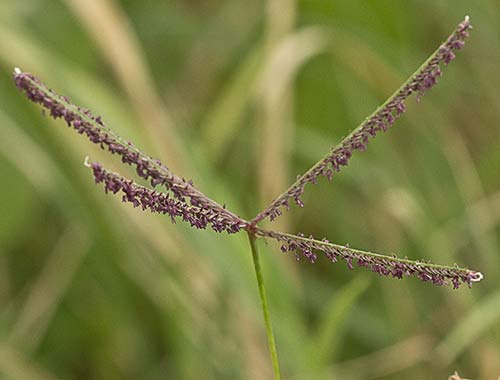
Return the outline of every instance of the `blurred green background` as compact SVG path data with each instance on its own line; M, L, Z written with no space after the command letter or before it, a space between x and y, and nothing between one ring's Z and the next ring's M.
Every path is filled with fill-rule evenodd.
M433 90L418 104L410 98L408 112L397 122L394 129L378 138L330 183L323 181L306 189L304 210L295 208L272 225L277 229L308 234L358 248L469 267L484 272L485 280L470 289L439 288L410 278L403 281L381 278L365 270L348 271L344 264L333 265L323 258L313 265L282 254L274 244L259 242L284 379L445 379L456 370L469 379L496 379L500 374L500 119L500 5L499 1L383 0L377 1L275 0L265 1L217 0L0 0L0 341L0 379L268 379L272 376L256 283L245 233L232 236L192 230L181 223L171 225L169 219L130 208L93 185L90 172L82 165L85 154L128 176L134 174L59 122L46 118L16 90L10 75L16 65L41 77L50 86L103 116L109 126L187 178L191 178L202 191L249 219L394 91L469 13L474 29L470 39Z

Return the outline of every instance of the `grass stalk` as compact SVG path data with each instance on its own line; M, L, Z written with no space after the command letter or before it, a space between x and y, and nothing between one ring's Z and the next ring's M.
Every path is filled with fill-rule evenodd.
M258 287L262 308L264 318L269 350L273 367L274 376L274 380L279 380L281 379L279 363L274 336L270 319L266 293L258 251L256 243L256 237L254 233L248 230L248 235L252 253L252 257L254 265Z

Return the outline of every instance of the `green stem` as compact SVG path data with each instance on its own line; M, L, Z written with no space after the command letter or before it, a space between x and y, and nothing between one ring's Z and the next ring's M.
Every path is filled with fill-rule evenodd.
M261 301L267 336L269 349L270 352L274 375L274 380L280 380L281 378L278 358L274 336L270 319L265 288L257 247L255 242L256 238L255 233L248 231L248 235L251 248L253 261L258 285L259 293Z

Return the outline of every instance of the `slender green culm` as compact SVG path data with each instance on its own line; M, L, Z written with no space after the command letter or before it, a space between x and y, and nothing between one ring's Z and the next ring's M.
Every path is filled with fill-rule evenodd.
M265 287L259 257L257 246L255 242L256 238L255 234L248 230L248 235L251 248L253 261L257 280L259 293L261 301L269 349L270 352L274 375L274 380L279 380L281 379L279 363L273 330L270 318Z

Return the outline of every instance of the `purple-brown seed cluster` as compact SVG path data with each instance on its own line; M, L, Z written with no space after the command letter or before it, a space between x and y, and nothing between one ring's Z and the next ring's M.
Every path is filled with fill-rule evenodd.
M321 252L333 262L343 259L351 270L354 264L384 276L391 276L399 279L412 276L439 285L452 284L455 289L463 283L470 285L483 279L482 273L461 268L445 266L362 251L331 243L325 239L319 241L310 236L306 238L303 234L293 235L257 228L257 223L268 217L272 220L282 213L281 207L289 208L289 199L303 208L301 197L307 184L317 182L319 176L325 176L330 180L335 172L346 166L354 151L364 151L370 139L376 136L379 132L388 130L405 110L405 101L413 93L417 94L417 101L427 91L435 85L441 73L441 65L446 65L455 58L454 51L462 47L471 27L468 16L454 32L409 80L387 101L327 155L302 176L250 222L246 221L229 211L194 187L193 183L177 176L159 161L151 158L115 134L105 126L100 116L94 116L90 111L72 104L68 98L57 94L32 75L16 69L14 75L15 82L31 101L41 105L54 119L62 118L79 133L87 136L90 141L97 144L103 149L120 156L123 163L134 166L138 175L149 182L154 187L161 185L168 190L165 194L140 185L117 174L107 171L98 163L87 164L92 170L96 183L102 183L106 193L122 193L122 200L142 209L170 216L173 223L180 219L199 229L204 229L208 226L217 232L235 233L243 229L260 237L274 239L282 243L281 249L284 253L294 252L298 261L303 257L313 263L317 260L317 253Z
M215 232L220 232L237 233L242 227L238 221L235 221L211 210L190 205L174 197L170 197L168 193L158 192L139 185L115 173L112 173L106 170L98 163L88 164L92 170L96 183L104 183L104 188L106 193L110 192L115 194L121 191L123 202L131 203L135 207L140 207L145 210L170 216L173 223L180 217L182 221L187 222L193 227L200 229L205 229L209 224Z
M77 132L87 136L90 141L113 154L118 154L121 158L122 162L135 167L138 175L151 183L153 187L160 185L171 191L175 198L183 202L189 201L190 205L208 210L213 214L217 214L222 218L232 221L233 225L243 227L247 225L245 221L211 199L194 187L192 181L188 181L175 175L159 161L151 158L130 143L125 141L106 127L100 116L95 116L88 110L72 104L68 98L60 96L46 86L37 78L31 74L16 70L14 77L17 87L25 92L28 99L40 105L49 111L50 116L56 119L63 118L69 127L73 127Z
M303 234L293 235L285 234L274 231L269 231L258 228L256 233L260 236L275 239L282 244L281 249L282 253L294 252L298 261L302 256L307 260L313 263L317 260L317 252L321 252L334 263L341 259L345 260L348 268L352 270L355 262L358 266L367 268L382 276L390 276L400 279L404 277L415 277L423 281L429 281L437 285L443 285L452 284L454 289L458 288L462 282L471 286L473 282L479 282L483 277L481 273L466 269L436 265L426 262L413 261L408 259L401 259L394 256L387 256L353 249L348 246L335 245L324 239L320 241L311 237L305 238Z
M436 51L414 76L409 79L406 84L371 116L364 121L360 126L344 139L340 145L332 149L330 153L317 163L307 172L298 178L296 182L289 187L287 191L274 200L269 206L252 220L253 225L268 217L272 220L282 214L282 207L289 210L289 200L293 199L298 206L303 207L303 203L301 199L305 186L310 183L315 184L320 176L324 176L331 180L334 173L339 171L342 167L347 165L354 151L365 151L370 138L375 137L379 132L388 130L406 109L405 101L412 93L417 93L417 100L437 83L437 78L442 75L441 65L448 65L455 57L454 51L462 48L471 28L469 17L465 19L440 47Z

